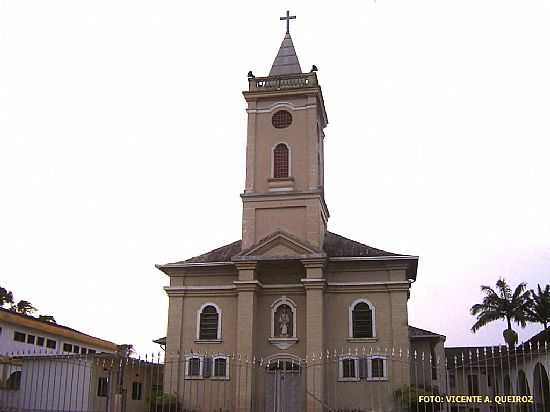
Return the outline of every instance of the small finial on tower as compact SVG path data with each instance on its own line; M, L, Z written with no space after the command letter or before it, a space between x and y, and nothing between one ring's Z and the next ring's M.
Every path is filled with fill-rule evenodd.
M311 71L309 72L317 72L318 70L317 66L316 65L312 65Z
M280 17L280 20L286 20L286 33L289 34L290 20L292 19L296 19L296 16L290 16L290 13L287 9L286 14L286 16Z

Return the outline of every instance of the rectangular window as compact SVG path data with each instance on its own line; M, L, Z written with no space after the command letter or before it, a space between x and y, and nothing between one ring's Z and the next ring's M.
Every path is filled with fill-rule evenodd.
M384 381L388 379L387 370L387 362L386 357L376 355L368 357L369 361L369 375L368 380L375 381Z
M45 340L45 339L46 338L38 336L40 337L37 337L36 341L36 345L39 346L44 346Z
M188 361L188 376L193 377L197 377L201 376L200 369L200 358L190 358Z
M194 356L193 355L186 357L185 374L186 378L194 379L203 378L203 358L200 356Z
M47 339L46 343L46 347L50 349L56 349L57 345L57 342L55 340Z
M36 336L28 334L30 335L27 335L27 343L30 344L34 344L35 342L35 337Z
M363 357L345 357L340 359L340 372L339 374L340 380L347 381L356 381L363 380L376 381L387 380L387 371L386 358L382 356L378 356Z
M92 349L88 349L88 354L95 354L96 352L96 350Z
M357 371L357 367L358 359L349 357L347 358L342 358L340 362L340 376L341 380L358 380Z
M141 400L142 398L142 383L140 382L133 382L132 385L132 400Z
M83 347L82 347L80 352L82 353L80 354L87 354L87 349Z
M14 341L25 343L26 339L26 335L27 334L16 331L14 333Z
M68 352L68 353L72 352L73 348L72 344L66 343L64 343L63 346L63 352Z
M214 372L213 376L216 377L220 378L224 378L228 377L227 358L223 358L219 357L218 358L214 358Z
M467 379L468 383L468 394L474 396L479 395L479 383L478 376L476 375L468 375Z
M108 391L108 379L105 377L101 377L98 379L97 396L100 397L107 397Z
M372 370L371 377L374 378L383 378L385 377L384 370L384 359L378 358L376 358L371 360L371 372Z
M73 348L73 352L75 353L79 353L80 351L80 347L78 345L74 345Z

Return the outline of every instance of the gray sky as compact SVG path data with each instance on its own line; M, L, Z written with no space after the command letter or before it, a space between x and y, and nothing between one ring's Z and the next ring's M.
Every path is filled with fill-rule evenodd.
M467 308L481 299L479 284L493 284L500 275L514 283L524 280L532 287L550 281L549 163L550 107L550 1L465 0L404 1L388 0L325 4L317 1L270 2L94 1L32 1L0 0L0 283L30 301L44 314L53 314L59 322L106 339L137 344L138 351L159 350L150 340L165 335L167 300L162 288L168 280L153 265L187 258L240 238L241 210L240 192L244 188L246 120L242 92L247 86L246 73L267 74L284 34L284 23L277 21L287 8L298 17L290 27L303 70L318 65L330 123L326 131L326 196L331 215L329 230L385 250L420 255L418 280L413 286L409 309L411 324L445 334L450 345L502 343L503 322L473 335L468 331L473 322ZM522 339L540 328L519 332Z

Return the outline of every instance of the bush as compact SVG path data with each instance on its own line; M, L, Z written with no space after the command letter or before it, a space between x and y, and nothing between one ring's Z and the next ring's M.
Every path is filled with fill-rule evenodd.
M163 393L157 393L152 396L149 400L149 412L162 412L167 411L180 412L184 412L182 407L176 398L172 395L167 394Z
M163 393L156 393L148 400L149 408L149 412L200 412L200 409L185 408L175 396L169 394ZM212 412L229 412L229 410L216 409Z
M433 396L442 395L439 391L437 387L433 387L429 385L405 385L394 392L394 396L402 408L410 411L435 412L439 411L441 408L441 404L435 402L418 404L418 396Z

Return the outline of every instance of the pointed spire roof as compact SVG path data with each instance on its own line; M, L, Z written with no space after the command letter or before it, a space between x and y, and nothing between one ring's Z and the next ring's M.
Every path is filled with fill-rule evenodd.
M270 76L293 74L301 74L302 72L300 65L293 43L290 33L287 32L281 44L280 48L271 68L269 75Z

